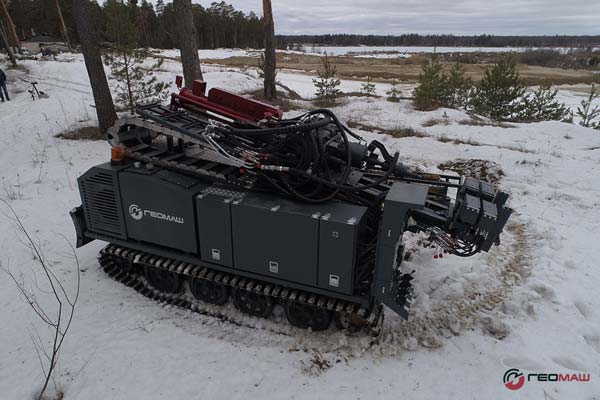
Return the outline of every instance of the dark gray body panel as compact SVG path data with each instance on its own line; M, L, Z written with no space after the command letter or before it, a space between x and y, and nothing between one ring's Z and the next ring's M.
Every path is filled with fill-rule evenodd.
M363 207L341 203L336 203L329 206L325 206L320 220L318 274L318 287L342 293L352 294L354 289L355 273L355 267L359 241L359 236L365 213L367 209Z
M243 197L244 193L228 190L216 188L211 186L205 189L195 197L196 207L199 247L202 260L224 266L233 267L233 249L232 232L231 209L231 202L236 199Z
M139 168L129 168L119 174L119 181L121 192L123 212L129 238L168 247L190 253L198 253L196 230L196 221L194 209L194 195L206 186L198 180L170 171L157 169L151 170Z
M114 200L111 206L122 228L111 231L92 231L89 223L83 224L82 236L107 240L158 254L162 253L178 259L204 263L212 268L233 271L249 277L262 277L266 280L319 293L325 293L365 305L369 303L368 293L357 296L354 290L356 260L366 208L339 202L320 204L299 203L268 194L225 189L217 185L208 186L199 179L157 167L149 169L106 164L92 169L82 176L82 182L101 171L101 176L112 189ZM112 176L109 180L105 175L107 170ZM99 212L97 207L87 214Z
M242 269L247 271L313 286L317 285L318 239L319 229L319 219L313 210L307 206L272 197L249 193L244 199L233 201L232 206L232 226L234 249L234 264L236 269Z

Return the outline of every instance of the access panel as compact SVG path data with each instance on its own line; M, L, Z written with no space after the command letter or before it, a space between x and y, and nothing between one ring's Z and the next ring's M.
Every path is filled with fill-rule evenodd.
M119 174L119 182L127 232L129 238L145 242L157 244L189 253L198 253L194 211L194 195L205 187L199 180L182 174L157 168L149 169L132 167Z
M313 286L317 285L318 239L319 229L319 214L313 205L295 203L281 199L253 193L249 193L245 198L232 202L232 223L234 250L234 264L236 268L293 282Z

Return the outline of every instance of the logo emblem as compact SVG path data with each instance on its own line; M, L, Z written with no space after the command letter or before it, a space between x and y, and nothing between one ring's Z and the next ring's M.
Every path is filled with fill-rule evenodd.
M143 211L139 206L135 204L131 204L129 207L129 213L133 219L137 220L141 220L143 216Z
M515 391L519 389L523 386L525 382L525 378L524 374L517 369L510 369L504 374L503 381L507 389Z

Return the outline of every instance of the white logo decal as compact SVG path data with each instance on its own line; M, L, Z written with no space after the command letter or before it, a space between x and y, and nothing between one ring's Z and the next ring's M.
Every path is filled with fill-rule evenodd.
M181 224L185 223L183 217L179 217L173 216L159 212L150 210L145 210L135 204L131 204L129 207L129 213L132 218L139 221L145 216L149 216L149 217L175 223Z
M134 204L133 204L129 206L129 213L133 219L134 218L136 220L141 220L143 216L143 211L138 205Z

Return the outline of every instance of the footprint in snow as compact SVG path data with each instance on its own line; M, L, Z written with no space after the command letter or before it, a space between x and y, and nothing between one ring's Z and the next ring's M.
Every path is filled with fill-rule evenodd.
M598 353L600 353L600 334L594 333L591 334L583 335L583 337L586 343L591 347Z
M514 367L532 371L536 370L540 370L544 368L544 365L534 360L524 357L509 357L502 360L502 364L506 367Z
M580 300L575 300L573 304L578 311L586 320L590 320L592 316L592 311L588 305L582 301Z
M584 365L572 359L572 358L560 356L556 356L551 358L555 363L565 368L576 371L588 371L589 369Z

